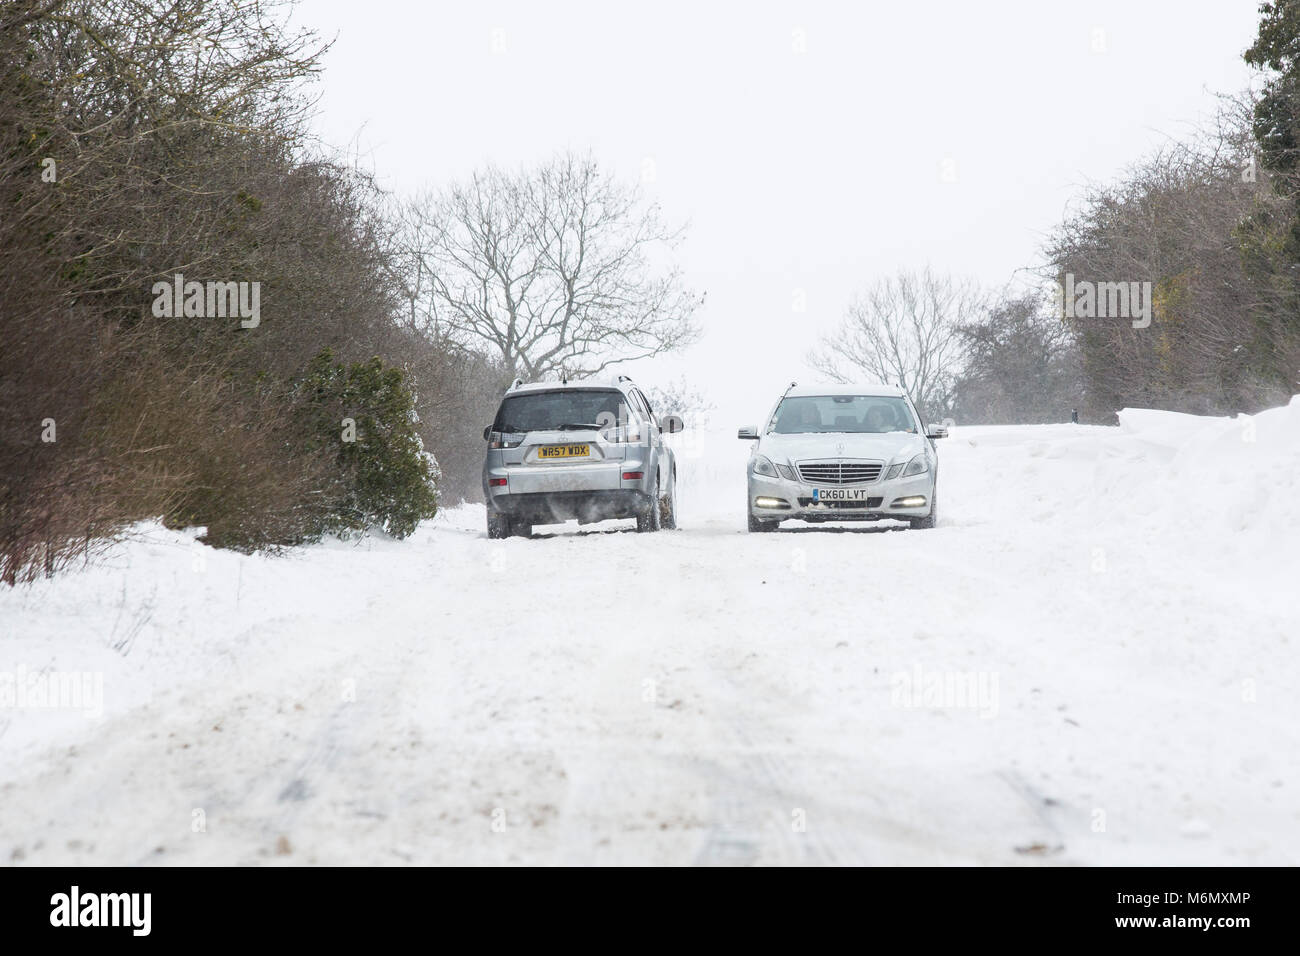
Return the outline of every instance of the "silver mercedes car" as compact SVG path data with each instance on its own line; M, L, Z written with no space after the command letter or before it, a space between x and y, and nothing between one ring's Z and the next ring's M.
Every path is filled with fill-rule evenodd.
M948 435L944 425L924 425L908 394L900 388L876 385L791 386L776 404L762 429L752 427L739 430L738 437L756 442L748 463L747 515L750 532L774 531L784 519L855 521L904 519L915 528L934 528L937 516L937 456L933 442Z
M626 375L606 385L589 382L515 383L501 401L494 422L482 432L488 444L482 475L489 538L530 537L534 525L558 523L575 518L581 523L634 517L639 532L650 532L677 527L677 473L675 455L662 436L682 430L682 419L674 414L657 419L646 396Z

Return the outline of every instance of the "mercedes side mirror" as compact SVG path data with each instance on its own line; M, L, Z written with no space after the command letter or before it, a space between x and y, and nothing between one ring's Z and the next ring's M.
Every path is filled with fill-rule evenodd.
M948 437L948 430L946 426L938 424L931 424L927 426L926 434L927 438L934 439L939 439Z
M754 426L747 426L738 430L738 438L746 440L758 440L760 436L759 436L757 428Z

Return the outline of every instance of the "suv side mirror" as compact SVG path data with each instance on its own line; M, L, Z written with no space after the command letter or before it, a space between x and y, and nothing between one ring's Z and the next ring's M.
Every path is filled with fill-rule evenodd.
M659 426L662 431L670 434L680 432L684 429L684 423L680 416L674 415L666 415L660 421Z
M482 434L485 441L489 440L492 429L492 425L487 425L484 429Z
M948 430L946 426L938 424L929 424L926 430L926 437L932 439L939 439L948 437Z
M751 440L759 440L758 430L756 426L748 426L739 429L737 435L738 439Z

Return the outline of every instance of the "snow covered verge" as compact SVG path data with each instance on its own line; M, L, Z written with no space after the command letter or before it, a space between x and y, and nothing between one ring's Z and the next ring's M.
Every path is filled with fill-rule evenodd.
M789 524L772 536L744 532L744 444L730 431L678 435L682 531L637 536L628 522L541 528L532 540L487 541L482 507L450 508L406 541L331 542L276 558L213 551L186 534L146 525L89 568L0 593L0 863L695 863L1294 864L1300 861L1300 614L1296 599L1300 518L1300 400L1249 419L1214 419L1145 410L1122 411L1119 426L958 427L939 445L943 511L937 530Z

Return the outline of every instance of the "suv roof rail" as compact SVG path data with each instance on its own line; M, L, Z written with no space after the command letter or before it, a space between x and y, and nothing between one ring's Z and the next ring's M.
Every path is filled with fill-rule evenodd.
M508 391L512 391L522 385L524 381L522 377L520 377L515 379L509 387Z
M623 381L631 382L633 381L631 377L624 374L620 374L617 379L618 382L625 382Z

